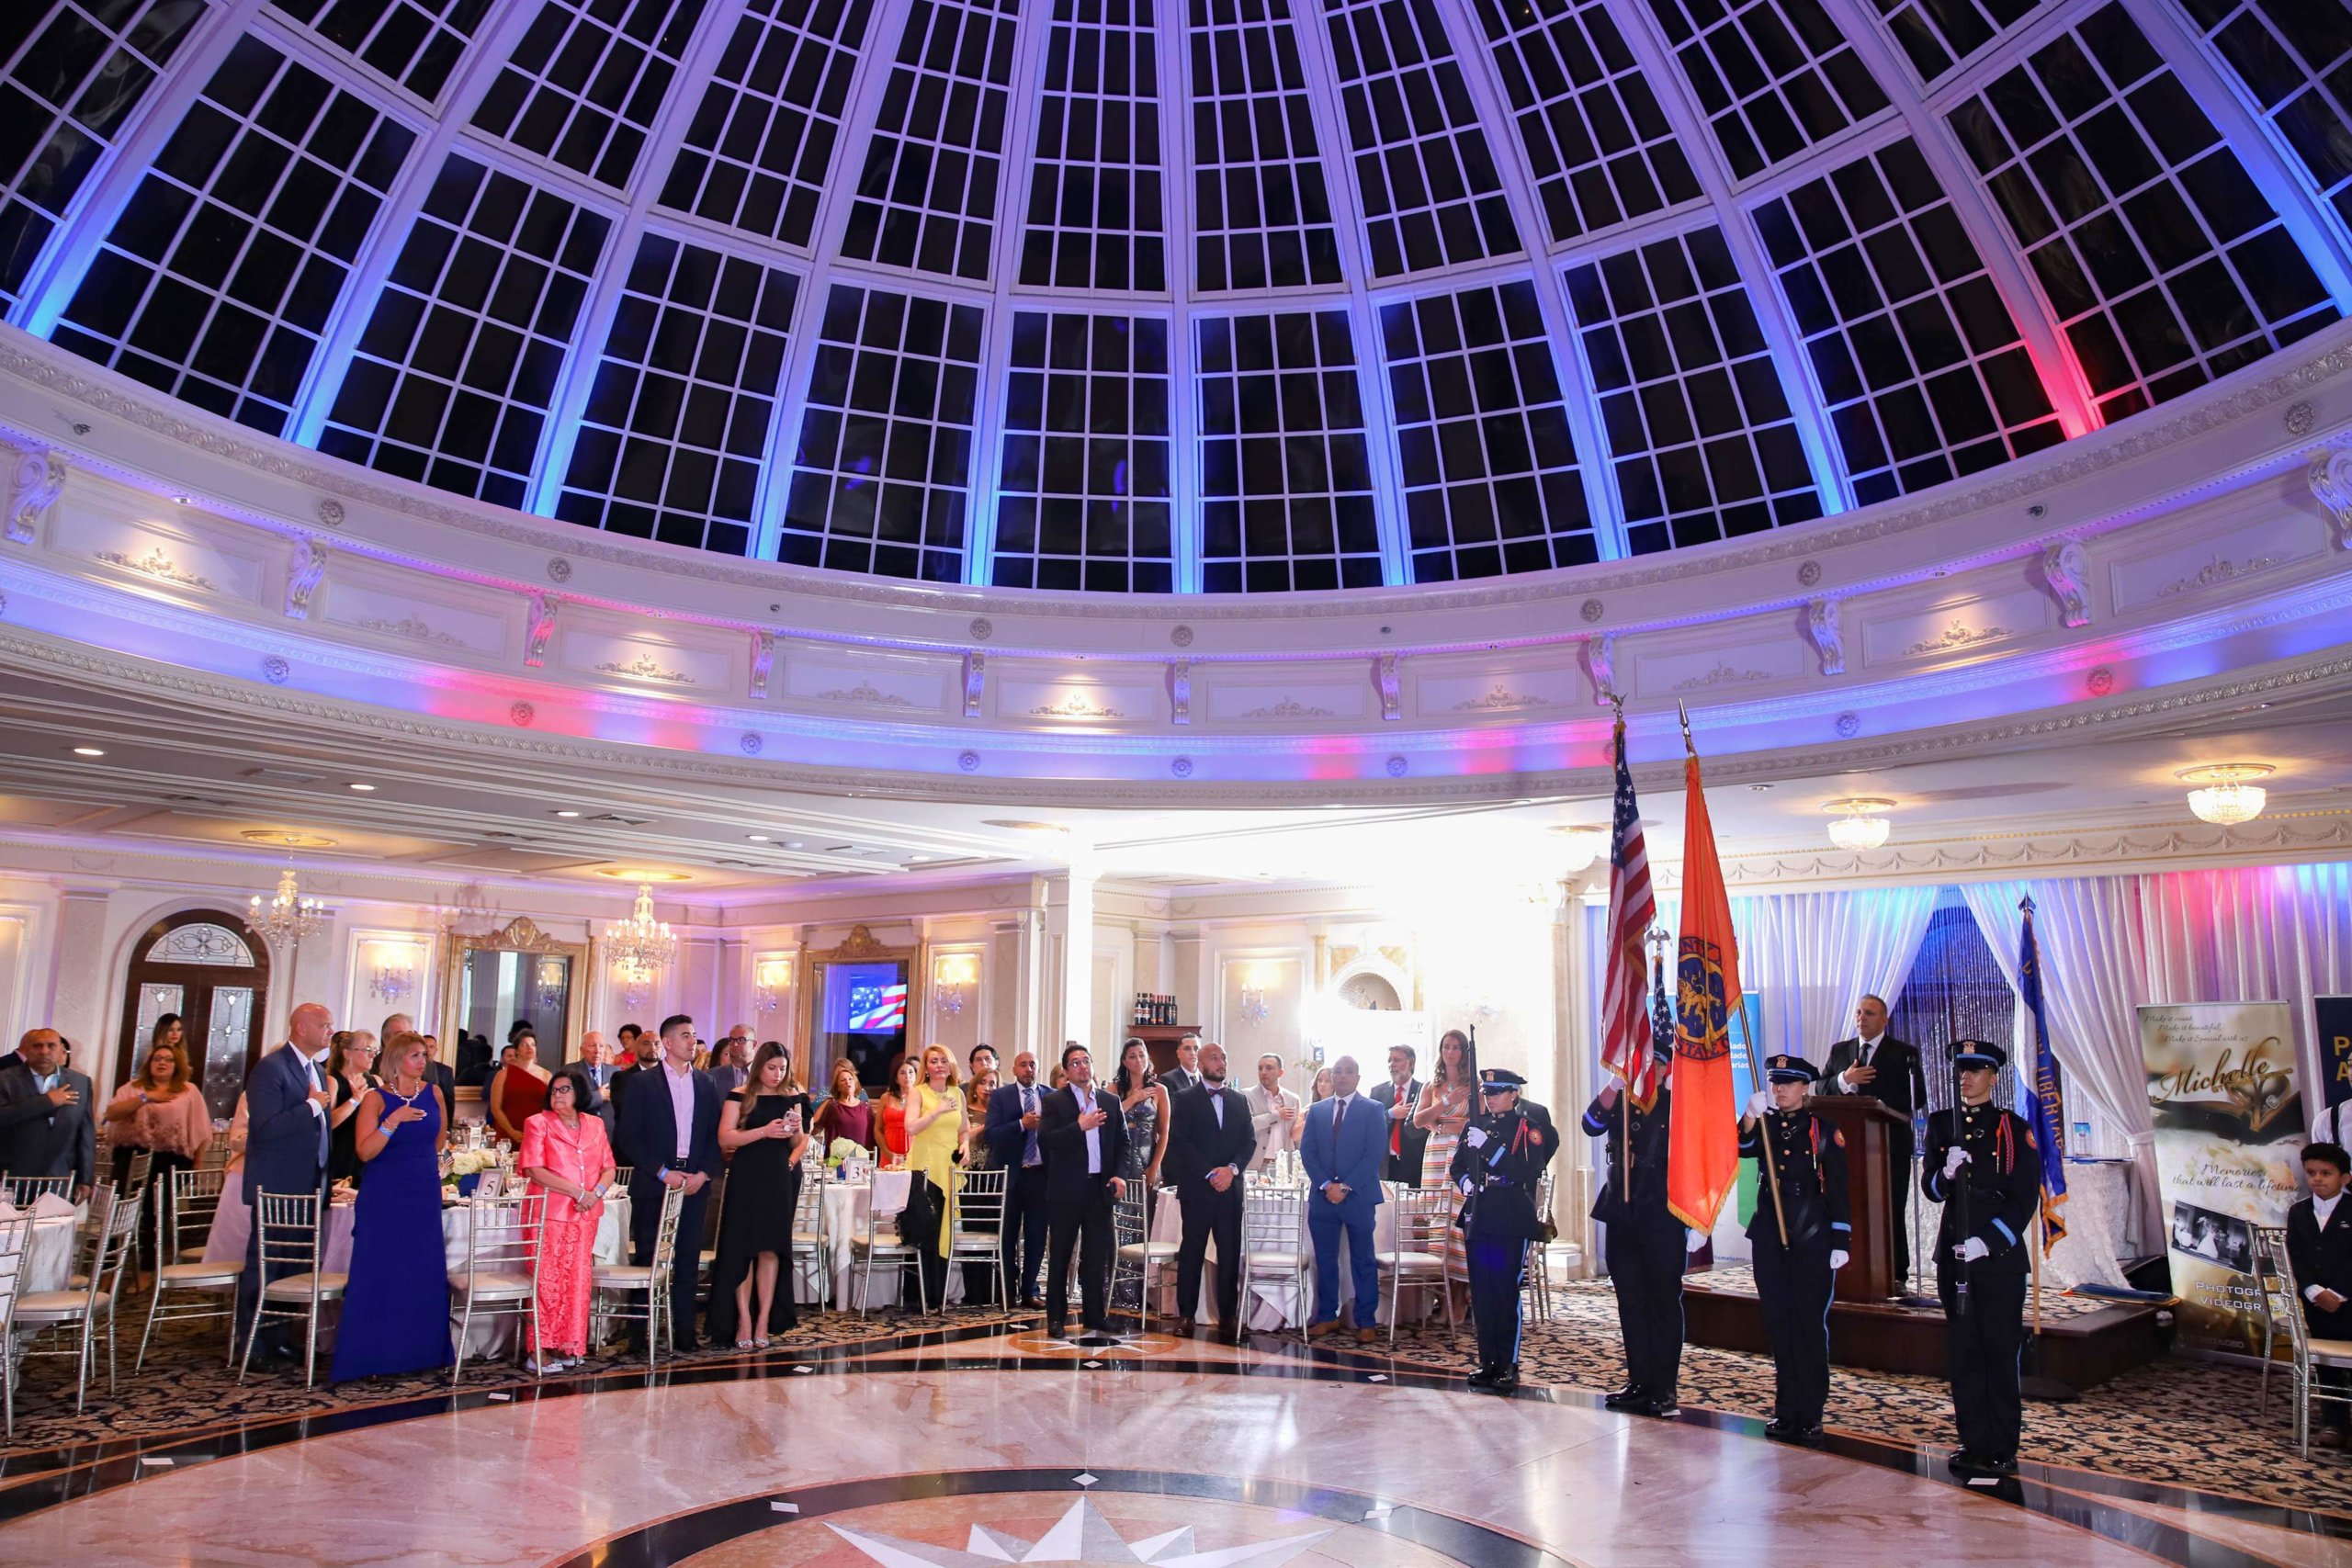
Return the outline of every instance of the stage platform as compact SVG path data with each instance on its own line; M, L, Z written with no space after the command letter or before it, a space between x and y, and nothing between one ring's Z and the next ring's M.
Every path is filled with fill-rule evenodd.
M2161 1356L2170 1337L2169 1324L2154 1305L2112 1303L2046 1292L2041 1320L2041 1359L2039 1373L2079 1390L2094 1386ZM1833 1365L1941 1378L1946 1374L1944 1318L1939 1309L1902 1304L1833 1302L1830 1313L1830 1352ZM1684 1297L1687 1342L1756 1354L1770 1351L1752 1275L1745 1266L1728 1266L1686 1276Z

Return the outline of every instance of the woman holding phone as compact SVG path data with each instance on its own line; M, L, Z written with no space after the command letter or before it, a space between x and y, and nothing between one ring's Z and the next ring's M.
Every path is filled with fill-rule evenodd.
M808 1096L794 1077L792 1056L781 1043L761 1044L742 1087L721 1108L718 1137L721 1149L731 1156L711 1286L707 1334L712 1341L749 1350L798 1326L791 1267L792 1231L801 1187L800 1160L808 1145ZM778 1273L785 1275L780 1303L776 1300Z

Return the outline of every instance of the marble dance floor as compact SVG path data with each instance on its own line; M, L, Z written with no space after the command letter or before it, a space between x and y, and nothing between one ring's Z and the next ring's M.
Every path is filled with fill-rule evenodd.
M1615 1416L1583 1393L1537 1389L1506 1400L1374 1358L1261 1342L1251 1351L1153 1336L1123 1353L1084 1356L992 1329L841 1352L785 1356L502 1395L480 1392L148 1446L129 1442L14 1462L0 1479L0 1563L110 1565L543 1564L572 1568L835 1568L1019 1562L1159 1564L1169 1568L1435 1568L1447 1564L2062 1564L2352 1562L2352 1522L2046 1469L1992 1495L1945 1478L1939 1454L1838 1438L1826 1452L1770 1444L1751 1420L1696 1415L1668 1422Z

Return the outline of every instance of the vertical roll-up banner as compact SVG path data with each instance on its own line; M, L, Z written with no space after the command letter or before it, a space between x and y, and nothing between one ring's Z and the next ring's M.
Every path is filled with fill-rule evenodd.
M2322 996L2313 998L2313 1037L2322 1077L2317 1098L2326 1107L2337 1107L2352 1098L2352 996Z
M2307 1114L2294 1044L2292 1008L2278 1001L2143 1006L2138 1010L2173 1288L2183 1303L2177 1315L2177 1344L2185 1350L2260 1356L2263 1345L2253 1270L2256 1228L2284 1226L2289 1209L2301 1194L2301 1160Z

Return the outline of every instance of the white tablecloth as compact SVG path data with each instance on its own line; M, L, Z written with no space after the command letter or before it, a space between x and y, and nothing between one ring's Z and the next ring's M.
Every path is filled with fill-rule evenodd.
M1299 1247L1309 1256L1305 1298L1291 1274L1261 1274L1251 1280L1242 1309L1247 1326L1257 1332L1274 1332L1301 1325L1312 1312L1314 1283L1313 1237L1303 1222ZM1182 1243L1182 1213L1172 1190L1164 1190L1156 1197L1150 1225L1151 1240L1171 1244ZM1383 1182L1384 1201L1374 1211L1374 1250L1393 1250L1396 1235L1396 1184ZM1197 1311L1204 1320L1216 1314L1219 1299L1216 1249L1213 1238L1205 1250ZM1401 1295L1400 1313L1405 1321L1418 1321L1442 1307L1433 1290L1409 1285ZM1166 1266L1157 1310L1170 1316L1179 1309L1174 1292L1175 1268L1172 1259ZM1340 1288L1343 1300L1351 1303L1352 1287L1349 1242L1344 1232L1340 1233ZM1384 1285L1380 1310L1385 1314L1387 1297Z
M2130 1249L2126 1231L2130 1213L2129 1161L2068 1160L2064 1168L2068 1199L2062 1210L2067 1233L2042 1262L2044 1290L2063 1291L2079 1284L2093 1283L2129 1288L2120 1259ZM1931 1249L1940 1229L1942 1206L1921 1197L1918 1203L1918 1227L1912 1241L1926 1292L1936 1290Z
M902 1267L886 1269L878 1260L873 1273L871 1300L865 1299L859 1289L864 1272L853 1247L853 1237L865 1224L869 1190L865 1181L825 1183L822 1200L826 1262L832 1280L831 1305L836 1309L855 1310L897 1304L899 1295ZM886 1210L892 1201L902 1205L910 1173L901 1170L877 1173ZM958 1262L948 1267L944 1294L948 1304L961 1302L963 1294L962 1267ZM807 1302L814 1295L804 1288L797 1299Z
M61 1215L36 1221L29 1245L29 1255L19 1271L19 1288L22 1294L67 1290L70 1286L80 1225L86 1214L85 1205L73 1216ZM10 1337L9 1353L19 1359L36 1331L21 1330Z
M252 1228L252 1212L243 1191L243 1172L228 1172L224 1179L220 1202L216 1212L202 1257L204 1261L238 1261L244 1258ZM348 1272L355 1212L351 1203L329 1205L328 1227L322 1260L325 1272Z

